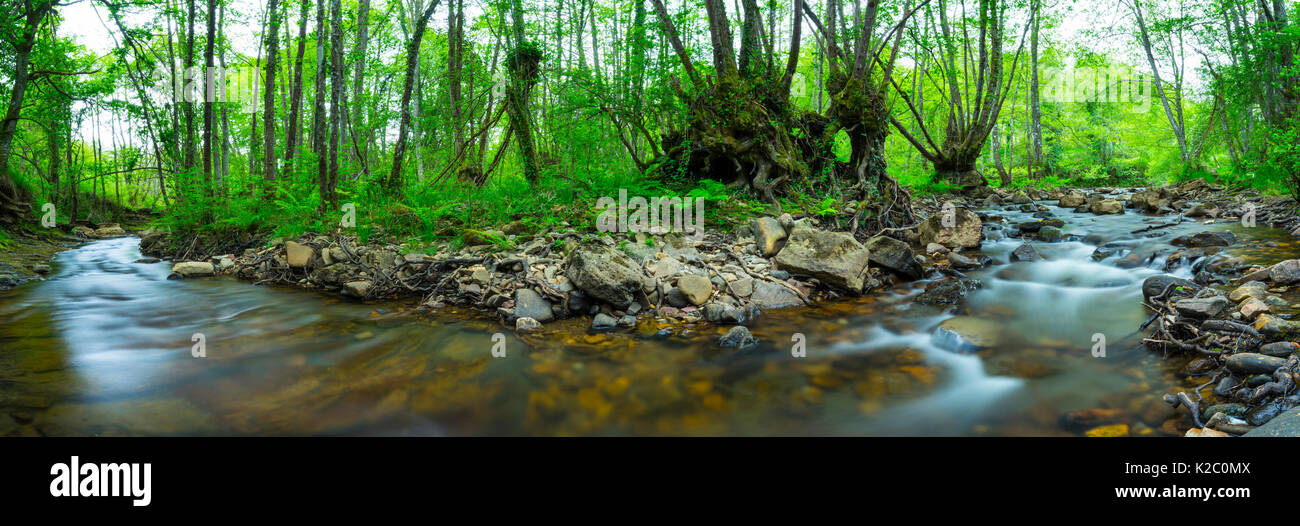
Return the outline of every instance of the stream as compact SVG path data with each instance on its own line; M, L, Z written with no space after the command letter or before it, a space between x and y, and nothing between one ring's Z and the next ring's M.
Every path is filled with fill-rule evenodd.
M995 323L998 346L971 355L950 352L934 337L936 326L950 316L911 303L926 282L906 283L886 292L810 307L766 312L750 326L760 345L744 352L719 348L715 339L727 329L705 324L684 331L644 318L636 329L589 335L589 317L551 322L539 333L518 335L471 309L416 312L414 302L359 303L310 291L255 286L229 278L169 280L170 262L141 263L137 237L96 241L57 255L49 278L0 293L0 435L906 435L1039 436L1084 434L1062 422L1070 411L1101 408L1125 411L1132 435L1173 436L1179 415L1159 400L1169 390L1188 390L1205 380L1179 374L1189 358L1146 351L1133 333L1146 318L1140 288L1143 278L1164 273L1164 257L1130 270L1089 258L1097 247L1082 242L1032 243L1042 257L1039 261L1008 263L1008 255L1023 241L1004 238L982 246L994 265L967 274L985 285L966 299L967 314ZM1209 226L1193 220L1142 235L1129 232L1177 219L1133 214L1098 216L1050 206L1051 212L1066 221L1065 233L1129 241L1146 249L1171 249L1169 239L1203 230L1233 229L1242 243L1229 251L1260 264L1298 257L1300 246L1282 231L1222 221ZM984 209L1008 225L1034 220L1029 212ZM1096 334L1106 337L1106 357L1092 356ZM806 341L806 357L792 357L793 338ZM1171 273L1190 278L1192 269L1184 265Z

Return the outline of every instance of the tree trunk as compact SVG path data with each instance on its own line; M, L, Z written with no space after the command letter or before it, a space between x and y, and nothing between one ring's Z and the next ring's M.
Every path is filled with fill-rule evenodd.
M533 87L536 83L539 71L540 53L533 47L525 45L523 11L520 0L513 0L512 14L515 46L506 64L512 79L507 95L506 107L517 139L524 167L525 178L534 186L540 182L540 173L533 135L532 122L528 101Z
M0 222L12 222L30 211L30 206L13 181L9 168L9 161L26 90L30 77L30 55L35 43L37 31L46 14L50 12L54 4L50 1L43 1L34 5L29 0L24 2L25 18L22 35L15 48L14 57L13 84L9 101L4 118L0 125Z
M323 212L329 195L328 152L326 148L327 137L325 99L326 93L325 85L328 79L328 63L325 59L325 44L330 38L326 24L326 17L325 0L319 0L317 4L316 49L316 63L315 92L313 112L313 150L317 163L316 174L321 202L320 208Z
M354 108L350 119L349 126L359 143L354 150L354 157L359 165L363 167L368 167L369 132L365 120L366 116L364 110L367 105L362 99L366 61L366 47L368 39L368 29L370 10L370 0L359 0L357 15L357 39L353 53L353 58L356 62L351 104ZM357 134L358 128L364 133Z
M270 18L269 27L266 33L267 59L265 83L263 87L264 106L263 127L264 125L263 148L264 155L263 174L264 178L268 183L274 181L277 170L277 157L275 153L275 114L274 110L275 94L275 74L277 70L279 18L277 11L278 0L269 0L268 9L268 14Z
M294 159L300 148L303 92L303 61L306 44L306 29L308 24L310 0L301 0L297 41L297 53L294 65L289 114L287 121L289 124L286 130L285 159L285 170L291 174L294 170Z
M217 0L208 0L207 21L207 35L204 52L204 81L203 112L204 142L202 156L205 183L209 197L214 196L213 175L213 142L215 137L214 106L213 98L214 94L216 79L212 78L215 67L214 56L214 49L216 38L216 20Z
M332 11L331 34L334 40L331 44L331 59L330 140L328 199L330 207L337 208L337 196L336 192L339 178L339 158L341 153L339 149L342 117L342 106L341 102L344 86L344 80L343 47L341 25L341 0L333 0ZM322 196L322 202L325 203L325 196Z
M411 37L407 45L407 55L405 73L405 79L400 106L400 112L398 136L394 149L392 168L385 182L386 188L391 192L396 192L401 188L402 182L401 174L403 159L406 151L411 117L410 105L419 61L419 47L429 19L438 4L439 0L433 0L421 15L415 24Z

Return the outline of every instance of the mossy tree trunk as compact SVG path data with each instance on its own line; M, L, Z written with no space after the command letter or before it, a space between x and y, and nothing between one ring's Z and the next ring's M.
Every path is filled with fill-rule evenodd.
M810 20L820 33L830 59L826 83L832 101L825 114L805 111L791 103L790 94L800 47L792 45L784 67L779 67L762 51L763 12L753 0L742 1L743 17L739 63L732 47L733 39L724 0L704 0L713 47L714 75L706 78L695 69L676 34L662 0L654 0L655 8L694 90L677 89L690 108L688 126L666 137L670 160L668 167L685 170L692 177L715 179L752 190L781 211L779 197L794 182L857 204L851 230L863 227L870 232L914 223L909 194L888 175L883 148L888 131L887 82L896 59L904 23L916 11L908 8L880 39L877 29L879 2L869 2L853 21L860 26L842 36L842 0L827 0L825 25L804 0L794 1L794 42L798 42L803 19ZM837 133L848 134L851 151L849 163L837 163L832 152ZM829 183L817 176L830 174Z

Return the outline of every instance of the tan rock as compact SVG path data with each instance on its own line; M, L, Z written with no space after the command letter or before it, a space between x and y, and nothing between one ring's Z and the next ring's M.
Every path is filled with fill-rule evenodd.
M285 243L286 260L291 268L305 268L310 265L315 256L315 249L310 246L291 241Z

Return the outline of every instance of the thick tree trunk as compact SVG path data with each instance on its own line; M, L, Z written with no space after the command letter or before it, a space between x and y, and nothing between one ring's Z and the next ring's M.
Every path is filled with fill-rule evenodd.
M50 12L54 2L43 1L34 5L29 1L24 2L25 18L22 36L15 47L14 58L13 85L4 118L0 123L0 222L12 222L30 211L30 206L15 184L10 173L9 164L13 141L22 109L25 92L30 79L30 54L35 44L37 31L46 14Z
M506 63L512 79L507 95L506 105L522 159L525 178L534 186L540 182L540 172L537 152L534 142L532 117L528 102L533 87L537 81L541 53L533 47L525 45L524 32L523 10L520 0L514 0L512 11L514 38L514 50Z

